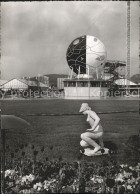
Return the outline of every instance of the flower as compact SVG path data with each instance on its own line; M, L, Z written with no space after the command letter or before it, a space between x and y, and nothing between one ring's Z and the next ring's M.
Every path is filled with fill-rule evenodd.
M127 189L129 190L133 190L131 185L127 185Z
M33 189L38 190L36 191L40 191L43 187L43 184L40 182L38 183L37 183L33 185Z
M119 165L123 168L126 166L123 164Z
M98 183L102 183L103 181L103 179L99 179L98 177L97 181Z
M6 170L5 173L5 177L9 176L11 172L10 170Z
M133 167L131 166L128 167L130 168L128 169L133 170Z
M39 187L38 186L37 191L40 191L41 189L41 187Z
M131 174L132 175L133 174L125 171L124 172L124 177L129 178Z
M118 181L123 182L124 180L120 178L116 178L115 181L120 182Z
M35 176L31 174L28 176L27 175L27 179L31 182L35 179Z
M33 187L36 191L37 187L37 184L33 185Z
M16 173L16 171L15 170L11 170L9 169L5 171L5 177L10 176L10 177L15 175Z
M85 179L80 181L81 185L80 189L85 189L86 192L91 192L102 193L102 186L107 186L113 188L116 183L115 189L118 184L121 193L130 192L137 193L138 186L140 181L140 175L139 177L140 169L140 163L135 166L136 167L128 166L125 164L118 164L110 163L110 161L105 160L106 166L103 168L102 164L98 165L93 163L81 163L80 161L72 162L65 162L60 156L56 161L52 161L47 159L41 162L38 161L35 163L30 159L23 161L23 163L16 161L14 157L12 160L12 165L7 160L6 165L5 177L6 179L6 189L11 186L14 186L18 194L43 193L55 193L59 191L60 193L65 192L70 192L72 193L79 192L79 175L78 166L81 172L80 177L84 177L82 178ZM34 154L34 159L39 152L35 150L31 150ZM42 152L46 148L42 147ZM21 158L22 156L18 150L18 155L19 153ZM86 185L82 188L83 183ZM103 181L105 185L102 185ZM24 156L24 151L22 152ZM46 175L46 179L44 179Z

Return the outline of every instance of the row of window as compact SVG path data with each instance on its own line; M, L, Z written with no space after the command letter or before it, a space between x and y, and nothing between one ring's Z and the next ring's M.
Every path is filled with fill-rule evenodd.
M105 82L92 82L91 80L90 85L90 87L101 87L99 86L104 87L109 87L109 83ZM76 87L76 82L71 82L73 81L69 82L64 82L64 87ZM85 81L81 82L77 82L77 87L88 87L88 82L83 82Z

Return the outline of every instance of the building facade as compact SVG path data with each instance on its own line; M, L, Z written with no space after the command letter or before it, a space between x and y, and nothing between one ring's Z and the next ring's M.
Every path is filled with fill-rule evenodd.
M64 78L57 78L57 88L60 90L64 89Z
M39 76L32 77L26 80L28 80L42 83L48 86L49 88L49 77L42 75L37 75Z
M108 96L108 88L110 84L110 81L99 80L89 79L80 79L74 78L76 79L66 79L64 80L64 84L65 98L67 99L76 98L74 99L81 98L85 98L100 97L104 97Z
M48 89L48 86L47 85L37 81L38 82L24 79L19 79L13 78L15 79L10 80L5 83L3 83L0 87L0 89L5 91L12 90L28 90L30 89L34 91L40 90L39 91Z
M1 89L6 91L11 89L15 90L19 90L19 89L23 90L28 89L28 84L20 80L16 79L14 79L7 81L7 82L2 84L0 87Z

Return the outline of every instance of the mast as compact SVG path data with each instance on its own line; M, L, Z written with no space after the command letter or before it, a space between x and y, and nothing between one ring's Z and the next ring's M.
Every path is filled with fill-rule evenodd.
M127 41L126 39L127 43L127 57L126 62L127 60L126 65L126 77L125 75L126 79L126 90L129 94L129 88L130 82L129 84L130 74L131 69L130 66L130 1L127 1Z

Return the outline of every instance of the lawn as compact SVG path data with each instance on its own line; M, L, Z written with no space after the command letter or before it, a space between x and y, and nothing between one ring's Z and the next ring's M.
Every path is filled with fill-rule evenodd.
M14 152L18 158L20 154L24 151L25 153L25 157L32 157L33 150L39 151L38 152L37 158L42 160L46 157L53 159L61 157L68 160L76 160L79 154L79 150L80 134L84 132L89 127L87 122L86 124L86 116L82 115L78 115L80 106L84 102L88 102L92 109L99 114L98 114L101 119L102 126L104 127L104 141L111 141L116 144L120 151L117 157L118 159L124 157L125 148L124 146L130 136L138 134L140 127L140 115L136 112L113 113L109 114L105 114L106 112L111 111L129 111L133 110L138 111L139 105L139 101L135 100L109 100L72 100L54 99L49 100L8 100L1 102L2 114L10 114L17 115L26 120L32 125L29 129L22 130L12 130L6 131L6 155L8 159L10 153ZM57 116L39 116L43 113L44 114L64 114ZM40 151L43 146L45 150ZM90 160L85 157L84 160ZM20 145L24 144L24 148ZM66 114L73 114L71 115L64 115ZM38 114L33 116L32 114ZM18 151L15 149L19 148Z

